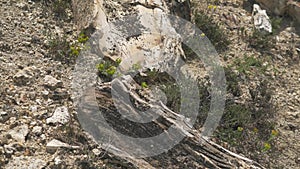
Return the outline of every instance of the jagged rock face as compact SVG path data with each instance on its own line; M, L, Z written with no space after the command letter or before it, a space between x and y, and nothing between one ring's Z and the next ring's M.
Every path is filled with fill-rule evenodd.
M75 5L75 17L78 16L77 21L79 30L80 29L91 27L95 28L96 32L90 41L97 45L92 47L99 49L98 53L102 53L103 57L109 58L112 60L116 60L117 58L121 58L122 62L120 66L121 71L129 71L133 65L141 65L139 67L159 70L161 69L166 70L172 68L184 54L181 46L180 37L172 25L171 21L166 14L170 13L170 7L172 3L160 0L144 1L121 1L117 3L113 1L95 1L94 4L83 5L88 2L78 0L74 0L72 4L82 4L80 5ZM94 63L98 63L97 59L91 64L83 63L76 68L81 69L81 67L88 67L94 70ZM84 75L80 73L74 76L79 79L83 79L83 76L88 76L86 71ZM177 2L175 7L184 5L180 3L187 3L190 1L185 1L183 2ZM82 10L86 6L91 9L86 11ZM86 55L82 61L86 62L88 56ZM90 59L93 59L93 54L87 54L91 56ZM93 84L94 80L88 83ZM165 65L169 62L173 64ZM87 14L87 18L83 17ZM96 72L88 72L92 74ZM185 13L183 10L181 13ZM188 20L190 18L186 16Z
M120 16L124 16L128 14L132 14L136 13L134 7L142 6L142 7L151 9L158 8L165 10L166 13L174 14L186 20L190 20L191 16L190 5L190 0L171 0L167 1L157 0L152 0L148 1L142 0L124 0L119 2L98 0L89 1L81 0L72 0L72 5L74 18L78 29L80 30L90 27L88 26L96 27L100 25L104 26L107 18L108 20L110 15L116 17ZM104 16L104 12L108 13L107 16Z

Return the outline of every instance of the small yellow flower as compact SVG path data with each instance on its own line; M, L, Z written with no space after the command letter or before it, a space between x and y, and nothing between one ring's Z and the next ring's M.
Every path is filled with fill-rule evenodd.
M218 7L215 5L208 5L208 9L214 9L214 10Z
M200 36L202 37L205 37L205 34L203 33L202 32Z
M266 142L265 144L264 142L264 150L266 150L266 151L271 149L271 145L270 144Z
M256 134L258 131L259 130L255 127L253 130Z
M278 135L278 131L274 130L272 130L271 133L272 136L277 136Z
M241 132L244 130L242 127L238 127L237 129L240 133Z

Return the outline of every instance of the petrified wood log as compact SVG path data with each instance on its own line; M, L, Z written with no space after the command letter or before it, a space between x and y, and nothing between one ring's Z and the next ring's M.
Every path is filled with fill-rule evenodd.
M129 162L134 166L138 168L174 168L172 167L182 168L263 168L261 165L247 158L232 152L201 136L201 132L192 128L185 121L180 114L172 111L160 101L155 100L148 89L143 88L132 80L130 76L125 77L127 78L116 79L112 82L101 83L94 87L87 90L81 101L81 106L78 111L79 118L86 118L89 123L83 126L87 131L93 135L96 141L102 142L106 137L110 135L109 131L99 118L99 113L94 109L99 109L107 123L115 130L121 133L134 137L150 137L158 134L166 130L169 126L173 126L177 132L177 136L182 134L185 138L176 146L167 152L153 157L137 158L128 154L112 144L102 146L109 147L111 152L116 156L120 157ZM118 97L112 98L112 89L130 96L132 102L135 106L140 108L155 107L157 112L160 112L160 117L151 123L136 123L123 118L115 106L116 103L128 110L127 104L123 101L127 99L122 98L122 94ZM138 117L140 114L133 109L130 109L131 115ZM170 135L169 138L177 139L177 137ZM121 140L117 146L121 146L122 142ZM123 146L128 146L126 141ZM93 100L96 98L97 103Z

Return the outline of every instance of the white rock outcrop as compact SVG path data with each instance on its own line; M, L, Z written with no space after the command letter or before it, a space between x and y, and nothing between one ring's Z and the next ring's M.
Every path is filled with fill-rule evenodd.
M267 14L266 11L267 10L262 10L258 4L254 4L253 7L252 18L253 16L254 25L255 29L256 29L262 32L272 33L272 27L270 19Z

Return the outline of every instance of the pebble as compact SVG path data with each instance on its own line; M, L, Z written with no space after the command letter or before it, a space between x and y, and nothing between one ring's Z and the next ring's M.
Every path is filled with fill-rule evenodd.
M34 73L33 71L36 69L34 66L30 66L32 67L27 67L23 69L18 71L13 77L14 81L17 85L28 85L31 81L32 79L33 81Z
M3 123L9 119L9 116L7 112L0 112L0 122Z
M95 148L95 149L92 150L92 151L96 156L100 155L101 151L100 150Z
M24 143L25 141L25 139L29 131L28 125L24 124L25 125L18 126L9 131L8 134L10 134L13 139L21 143Z
M63 142L56 139L55 139L51 140L51 141L47 143L46 147L46 151L49 153L53 153L56 152L57 149L62 148L77 149L81 147L77 146L72 146L68 144Z
M46 151L49 153L54 153L57 149L62 148L68 148L71 146L68 144L55 139L54 139L52 140L51 141L47 143L46 147Z
M12 145L4 145L4 152L9 155L13 154L16 150Z
M53 90L59 87L62 87L62 83L63 85L62 81L58 80L55 78L49 75L46 75L44 79L44 85L48 87Z
M58 155L54 160L54 164L57 165L61 164L62 162L62 161Z
M68 122L70 118L70 116L68 112L68 108L64 106L60 107L57 107L55 110L55 111L51 117L46 119L46 123L49 124L55 124L57 123L64 124Z
M32 134L33 133L37 135L40 135L42 132L42 127L40 126L34 126L32 130Z

